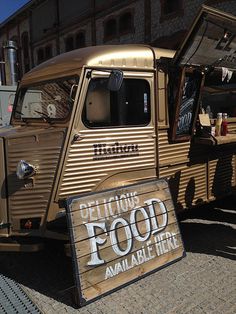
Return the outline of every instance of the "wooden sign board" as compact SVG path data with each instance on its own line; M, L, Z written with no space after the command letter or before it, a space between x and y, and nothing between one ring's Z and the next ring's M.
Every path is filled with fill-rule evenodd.
M167 181L162 179L143 183L71 198L67 200L68 223L71 241L72 255L76 285L76 293L78 293L78 305L81 306L99 297L138 279L143 276L162 267L170 264L182 258L185 253Z

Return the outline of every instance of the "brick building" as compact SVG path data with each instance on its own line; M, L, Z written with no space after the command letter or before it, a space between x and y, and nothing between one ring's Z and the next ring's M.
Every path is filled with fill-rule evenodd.
M0 48L6 40L12 40L16 42L18 46L19 73L21 75L42 62L58 54L74 49L86 46L109 44L145 43L160 47L176 49L179 45L196 14L202 4L210 5L230 13L236 14L236 1L232 0L174 0L90 0L86 1L72 0L31 0L24 6L0 25Z

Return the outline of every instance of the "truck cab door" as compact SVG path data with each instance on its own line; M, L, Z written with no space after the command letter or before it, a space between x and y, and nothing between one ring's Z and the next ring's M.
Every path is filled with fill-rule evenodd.
M119 91L113 91L108 89L109 73L98 70L88 70L85 75L79 105L80 111L73 126L71 138L65 162L65 166L58 193L59 198L116 187L117 186L132 184L142 180L152 179L156 177L156 137L154 107L154 73L150 72L124 72L124 77L122 85Z

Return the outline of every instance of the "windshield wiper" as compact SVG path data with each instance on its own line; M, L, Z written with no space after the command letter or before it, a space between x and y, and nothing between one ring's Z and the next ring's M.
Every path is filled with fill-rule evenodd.
M22 117L22 116L25 114L17 110L13 111L21 116L20 117L21 121L27 124L28 122L26 118Z
M22 116L23 115L25 114L19 111L15 110L15 114L16 113Z
M46 122L51 123L52 123L51 117L49 115L39 111L35 110L33 111L41 115L42 118L45 119Z

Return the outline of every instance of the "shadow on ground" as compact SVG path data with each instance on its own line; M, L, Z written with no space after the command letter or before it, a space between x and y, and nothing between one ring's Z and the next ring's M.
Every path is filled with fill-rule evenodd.
M0 260L1 273L23 285L30 288L67 305L73 306L72 291L74 283L73 276L71 259L65 256L63 247L56 242L48 241L45 246L45 250L37 253L1 253ZM186 252L209 254L235 260L236 258L236 243L235 230L233 227L236 221L236 213L235 211L236 197L232 197L209 205L206 205L190 210L181 216L180 226L184 240Z
M225 199L190 210L182 215L181 216L180 227L184 242L186 251L188 252L208 254L236 260L236 230L233 225L236 225L236 197L232 196Z
M54 299L67 305L73 306L72 293L74 284L71 259L66 257L62 245L53 241L49 241L45 243L45 249L42 251L34 253L1 253L0 257L1 273L5 276L12 279L25 286L38 292Z

